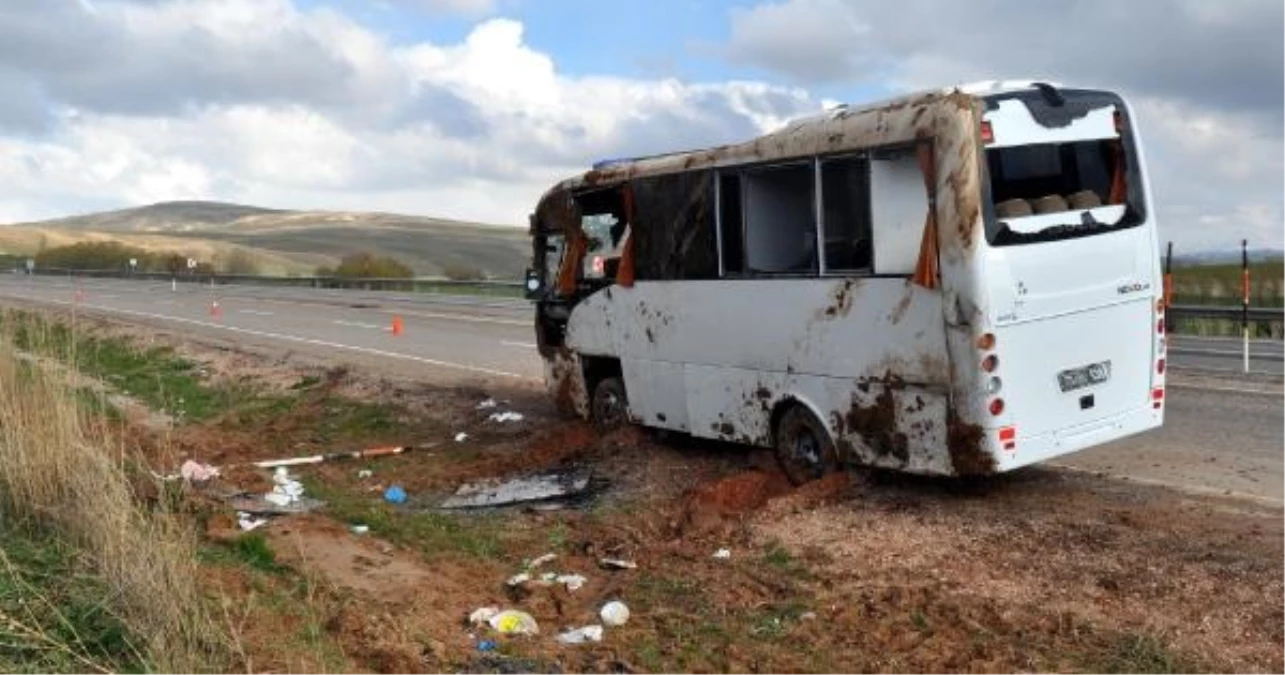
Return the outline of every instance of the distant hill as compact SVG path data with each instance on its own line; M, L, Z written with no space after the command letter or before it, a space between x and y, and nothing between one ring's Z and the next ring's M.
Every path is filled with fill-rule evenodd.
M189 246L214 256L227 247L250 249L270 258L274 273L310 274L318 265L332 265L345 254L363 251L396 257L411 266L419 276L438 276L449 266L471 266L494 278L519 279L530 255L530 242L524 228L466 222L420 216L372 212L292 211L216 202L179 201L0 227L0 252L27 255L41 248L84 240L116 240L166 252Z

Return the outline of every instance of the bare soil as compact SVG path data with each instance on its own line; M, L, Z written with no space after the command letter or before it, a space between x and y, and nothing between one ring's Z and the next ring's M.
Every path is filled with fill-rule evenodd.
M243 618L245 661L256 669L335 668L377 672L490 671L598 672L683 671L1171 671L1282 672L1284 544L1281 508L1234 499L1199 496L1048 467L979 480L931 480L884 473L841 474L795 489L762 452L627 429L601 437L583 423L559 419L541 390L530 388L481 390L381 379L187 343L184 353L206 365L211 378L239 378L247 372L285 390L305 377L326 377L328 391L397 408L411 423L402 438L371 437L369 445L393 442L433 447L370 462L337 461L298 471L333 499L330 511L275 520L264 532L278 560L317 585L312 612L342 655L331 661L273 636L297 633L302 617L279 622L268 612ZM139 440L153 458L182 456L228 464L318 449L308 431L327 411L305 403L289 413L231 430L214 423L181 427L165 439ZM436 512L433 506L465 482L566 467L590 469L600 490L583 505L556 511L512 508L484 514ZM503 636L466 623L469 612L488 605L529 611L541 627L537 636ZM562 630L599 622L598 608L613 598L626 602L633 614L626 626L608 628L602 643L567 647L553 639ZM583 574L589 581L576 592L559 585L508 588L504 582L530 559L549 551L559 556L540 570ZM234 603L257 592L246 578L224 571L214 584ZM223 482L254 491L266 489L266 475L242 470L226 474ZM213 506L211 540L235 538L227 513ZM355 512L380 520L382 532L358 536L348 528ZM412 496L406 506L383 504L379 492L395 482ZM609 571L598 564L602 556L632 560L638 569ZM500 424L487 418L499 409L519 411L524 421ZM477 409L488 396L500 401L495 409ZM481 651L480 640L496 640L497 650ZM732 551L727 560L712 557L720 547Z

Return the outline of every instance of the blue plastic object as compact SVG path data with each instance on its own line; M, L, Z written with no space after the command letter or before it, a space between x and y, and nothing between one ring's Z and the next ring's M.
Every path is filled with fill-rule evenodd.
M495 642L490 640L481 640L477 645L477 649L483 652L487 652L495 650L497 646Z
M384 495L385 500L394 504L401 504L405 502L407 498L407 495L404 489L399 485L390 486L385 492Z

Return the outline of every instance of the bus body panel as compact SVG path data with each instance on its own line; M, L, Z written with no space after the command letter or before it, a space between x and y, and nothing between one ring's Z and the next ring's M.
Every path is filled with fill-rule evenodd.
M923 473L952 473L949 456L941 452L947 443L949 375L940 295L898 278L825 278L821 279L654 282L639 282L630 288L611 286L584 299L573 309L567 328L567 348L582 355L618 358L629 396L631 417L643 424L697 435L770 447L772 415L785 400L803 402L826 424L839 445L854 461Z

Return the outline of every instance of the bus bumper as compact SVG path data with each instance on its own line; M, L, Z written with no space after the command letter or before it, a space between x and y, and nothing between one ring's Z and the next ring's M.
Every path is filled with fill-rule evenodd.
M998 472L1003 472L1040 462L1160 427L1163 422L1163 408L1154 408L1148 405L1109 417L1031 437L1022 437L1019 425L1014 448L1004 449L996 442L998 430L989 430Z

